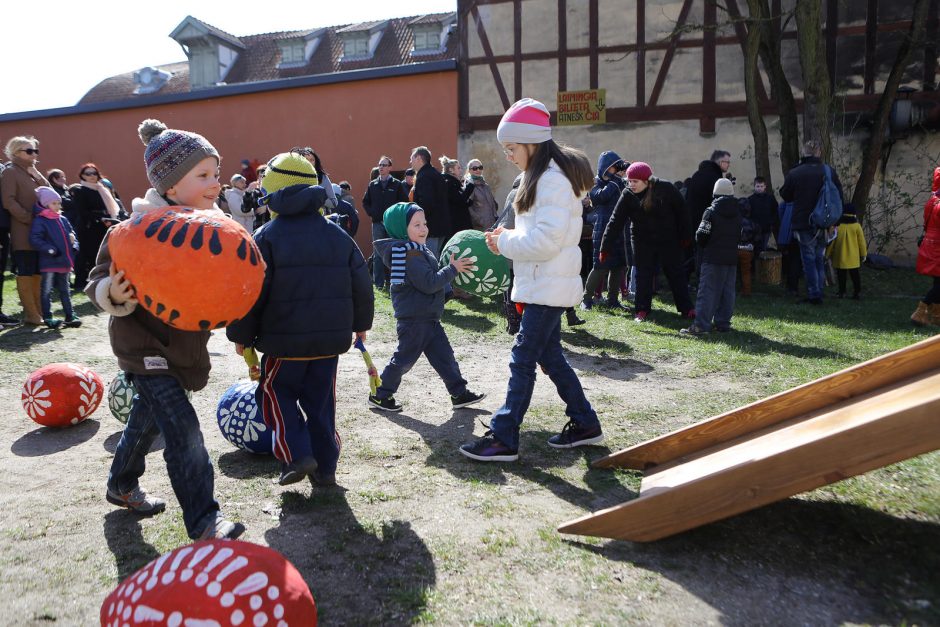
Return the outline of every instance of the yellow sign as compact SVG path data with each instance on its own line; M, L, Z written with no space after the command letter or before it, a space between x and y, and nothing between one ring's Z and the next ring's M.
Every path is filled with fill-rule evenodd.
M557 122L559 126L572 125L579 125L602 124L606 123L606 89L594 89L582 91L558 91L557 96Z

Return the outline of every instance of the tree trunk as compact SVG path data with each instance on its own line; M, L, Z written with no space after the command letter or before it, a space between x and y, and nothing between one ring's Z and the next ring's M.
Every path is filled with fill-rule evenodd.
M927 15L930 2L926 0L915 0L912 13L912 20L910 30L898 50L893 65L873 116L871 134L864 148L859 178L854 189L852 200L860 219L864 215L874 179L881 156L890 114L902 76L910 61L913 51L923 44Z
M799 162L799 126L796 106L791 87L783 69L781 59L781 37L773 25L773 18L779 16L772 16L767 0L747 0L751 16L760 15L759 23L761 31L760 44L760 57L768 74L771 90L771 99L776 103L779 117L781 139L780 158L783 176Z
M822 30L822 0L797 0L795 11L800 62L802 71L804 94L803 129L804 140L816 140L821 143L823 161L829 161L831 154L830 120L831 116L831 91L824 44L824 34ZM834 24L826 27L836 28Z
M744 70L746 102L748 119L754 141L754 155L756 175L766 178L768 189L773 189L769 160L769 141L766 125L760 110L760 102L757 91L757 81L761 80L758 65L759 54L762 36L762 29L760 25L761 15L755 9L754 5L758 4L758 0L748 0L750 18L747 22L747 35L745 53L745 65Z

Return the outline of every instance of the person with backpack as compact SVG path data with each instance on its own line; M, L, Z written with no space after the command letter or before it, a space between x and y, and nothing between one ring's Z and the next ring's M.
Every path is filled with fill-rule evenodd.
M784 201L793 203L791 226L792 236L799 246L806 283L807 297L797 302L818 305L823 303L823 294L826 239L825 230L837 222L841 215L843 191L841 182L836 172L821 160L821 145L816 139L805 142L799 164L788 172L780 192Z

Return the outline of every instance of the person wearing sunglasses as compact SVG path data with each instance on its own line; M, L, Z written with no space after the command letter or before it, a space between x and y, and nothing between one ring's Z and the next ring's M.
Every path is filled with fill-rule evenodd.
M487 183L484 176L484 164L478 159L471 159L467 164L466 184L473 186L472 203L469 209L472 228L483 231L491 227L496 222L498 213L498 206L491 188Z
M385 155L381 155L377 161L378 176L369 182L362 200L362 206L364 210L371 219L371 234L373 243L378 240L386 239L388 235L383 223L384 211L395 204L408 201L408 192L401 181L391 175L393 160ZM374 286L379 289L386 288L389 283L388 270L380 258L373 253L369 262L371 266Z
M109 227L117 222L120 208L111 191L102 181L101 170L93 163L86 163L78 171L80 184L73 187L72 196L73 211L77 222L75 228L79 243L79 251L75 266L75 289L84 289L88 275L95 264L99 248Z
M23 309L24 323L36 326L44 324L41 312L41 278L38 253L31 245L29 239L37 198L35 190L41 186L48 186L48 181L39 171L36 166L39 157L38 140L32 137L16 136L7 141L5 153L11 164L3 170L0 180L2 191L2 206L11 216L10 233L11 247L16 268L17 291Z

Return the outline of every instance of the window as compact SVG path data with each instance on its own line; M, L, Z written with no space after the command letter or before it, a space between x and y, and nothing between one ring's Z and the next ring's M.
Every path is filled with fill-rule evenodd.
M435 51L440 49L440 36L441 30L440 26L432 25L417 25L413 27L414 41L414 51Z
M368 33L364 33L360 35L348 36L343 40L344 50L343 56L351 58L369 57L369 40Z
M281 65L290 64L301 64L306 62L305 53L305 46L303 40L291 40L287 41L278 42L281 53Z

